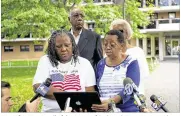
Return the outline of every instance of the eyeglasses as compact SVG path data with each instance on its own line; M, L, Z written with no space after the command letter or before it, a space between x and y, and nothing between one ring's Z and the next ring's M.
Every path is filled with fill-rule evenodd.
M115 43L110 43L104 42L103 44L106 49L109 45L110 48L116 48L117 44Z

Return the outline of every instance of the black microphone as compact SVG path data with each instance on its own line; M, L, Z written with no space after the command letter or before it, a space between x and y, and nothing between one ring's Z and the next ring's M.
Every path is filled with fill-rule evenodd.
M49 90L49 86L51 85L52 79L48 78L47 78L45 82L41 83L39 87L38 87L36 91L36 95L30 100L30 103L37 99L38 97L43 96L44 97L47 93ZM26 103L22 105L22 107L17 111L20 112L26 112Z
M165 112L169 112L169 111L165 106L166 102L160 97L155 96L157 95L152 95L150 98L150 99L153 103L151 106L157 111L159 111L161 109Z
M143 94L139 94L138 88L132 80L132 79L128 77L126 78L125 78L123 82L124 86L124 95L131 96L133 96L136 102L136 104L139 108L141 112L142 110L142 109L146 108L146 98Z

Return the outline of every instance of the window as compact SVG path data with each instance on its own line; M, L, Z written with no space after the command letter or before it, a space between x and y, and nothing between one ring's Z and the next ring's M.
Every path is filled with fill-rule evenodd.
M155 6L155 0L145 0L146 2L146 6L149 7L151 5Z
M161 19L160 21L159 19L159 24L168 24L169 22L169 20L165 19Z
M143 6L143 1L141 0L137 0L140 4L139 8L142 8Z
M167 39L165 39L165 52L166 56L170 56L171 54L171 40Z
M159 38L157 37L155 37L155 55L159 55Z
M103 2L111 2L111 0L103 0Z
M94 4L95 3L101 2L101 0L93 0Z
M4 52L13 52L13 46L4 46Z
M172 23L180 23L180 19L172 19Z
M160 6L169 6L169 0L158 0L159 7Z
M147 55L151 55L151 39L149 38L147 38Z
M168 13L169 17L168 18L172 19L176 17L176 13L174 12L170 12Z
M37 51L43 51L43 45L34 45L34 49L35 53Z
M152 29L156 28L156 21L150 21L150 24L145 27L148 29Z
M154 19L158 19L158 13L154 13L150 15L150 19L153 20Z
M29 51L29 45L20 45L20 51L23 52Z
M142 39L138 39L139 41L139 47L142 48L143 48L143 40Z
M172 0L171 3L172 6L179 5L180 5L180 0Z

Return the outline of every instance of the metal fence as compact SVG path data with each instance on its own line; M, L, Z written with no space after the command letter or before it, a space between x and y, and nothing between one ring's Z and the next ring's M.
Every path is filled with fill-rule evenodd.
M19 67L37 67L38 61L32 61L28 60L26 61L5 61L1 62L1 68L6 68Z

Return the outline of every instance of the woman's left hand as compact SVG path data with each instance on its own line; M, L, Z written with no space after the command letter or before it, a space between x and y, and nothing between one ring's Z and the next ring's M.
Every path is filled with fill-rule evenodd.
M108 108L108 101L106 100L101 102L103 103L99 105L100 104L93 104L91 108L92 108L92 110L99 112L107 112Z

